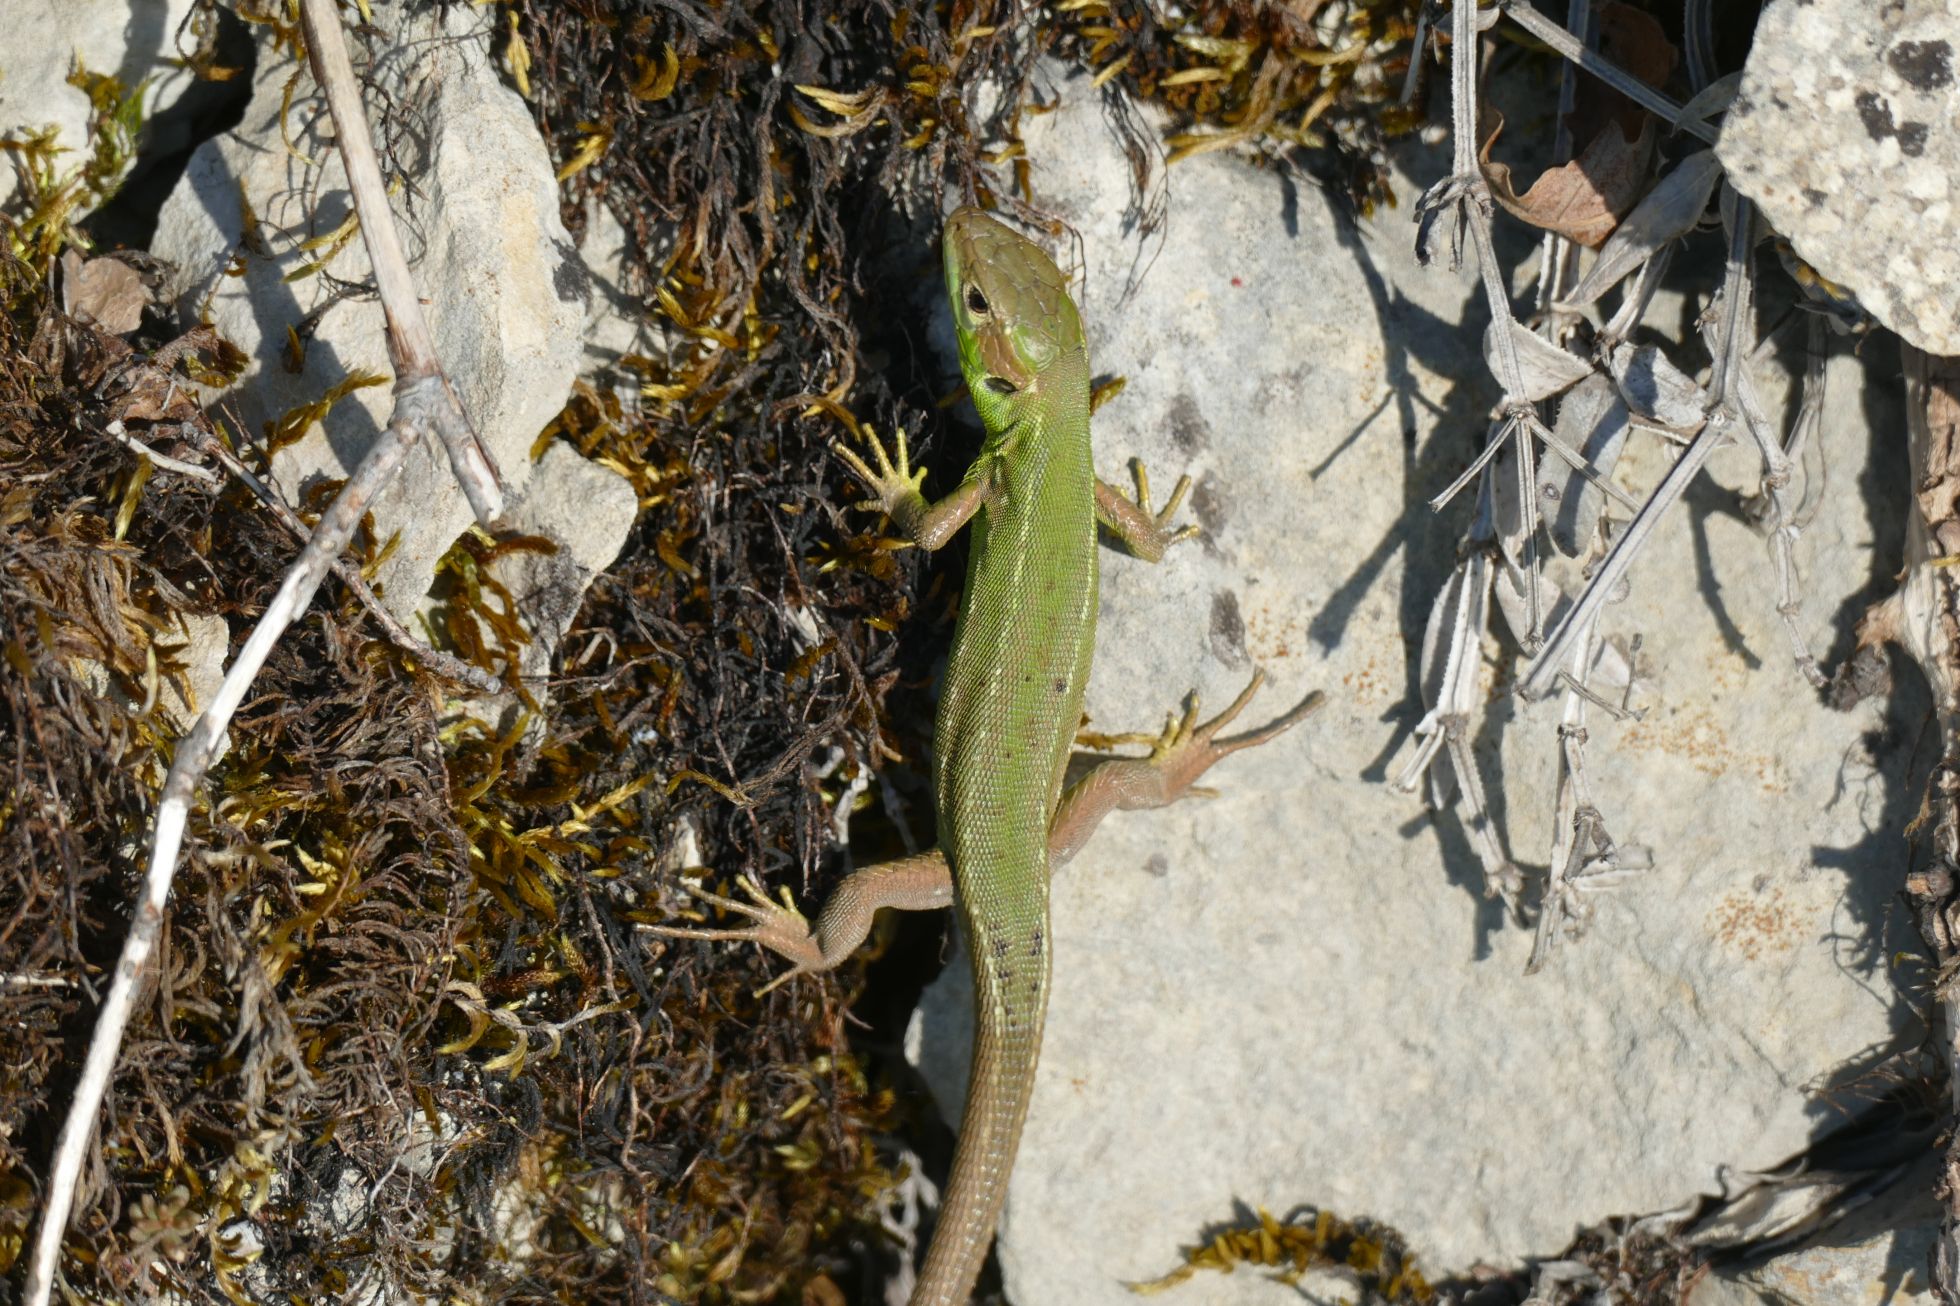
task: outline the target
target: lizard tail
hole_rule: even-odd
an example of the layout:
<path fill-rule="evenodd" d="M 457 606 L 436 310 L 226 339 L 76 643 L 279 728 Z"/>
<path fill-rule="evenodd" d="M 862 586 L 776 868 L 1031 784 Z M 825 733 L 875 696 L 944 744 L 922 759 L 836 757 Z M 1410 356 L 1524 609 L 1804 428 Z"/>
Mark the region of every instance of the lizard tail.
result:
<path fill-rule="evenodd" d="M 1044 875 L 1031 878 L 1042 903 L 1019 904 L 1028 911 L 1002 914 L 998 885 L 989 909 L 968 915 L 968 942 L 973 964 L 975 996 L 975 1044 L 964 1112 L 939 1222 L 909 1306 L 966 1306 L 995 1231 L 1030 1100 L 1043 1031 L 1050 968 L 1044 928 L 1032 922 L 1046 920 L 1046 881 Z M 1005 925 L 1003 915 L 1021 928 Z"/>

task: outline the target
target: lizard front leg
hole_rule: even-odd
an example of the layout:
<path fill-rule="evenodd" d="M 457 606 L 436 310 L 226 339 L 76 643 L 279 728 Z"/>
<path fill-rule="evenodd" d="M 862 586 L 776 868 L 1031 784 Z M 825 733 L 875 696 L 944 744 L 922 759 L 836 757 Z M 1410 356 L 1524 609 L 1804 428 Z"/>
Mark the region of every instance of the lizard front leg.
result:
<path fill-rule="evenodd" d="M 1147 473 L 1141 460 L 1132 459 L 1131 466 L 1137 494 L 1133 500 L 1115 486 L 1097 477 L 1094 484 L 1095 513 L 1098 524 L 1111 533 L 1134 556 L 1152 563 L 1160 561 L 1171 545 L 1199 534 L 1195 524 L 1172 530 L 1170 524 L 1190 488 L 1191 482 L 1189 475 L 1180 477 L 1163 509 L 1153 512 L 1150 507 L 1150 491 Z"/>
<path fill-rule="evenodd" d="M 937 503 L 929 503 L 922 491 L 925 469 L 911 469 L 906 435 L 902 427 L 896 432 L 896 464 L 889 458 L 877 433 L 866 426 L 864 431 L 876 465 L 875 469 L 854 452 L 839 443 L 831 447 L 865 485 L 874 498 L 860 507 L 882 509 L 905 540 L 928 551 L 937 550 L 955 534 L 990 497 L 994 488 L 987 459 L 976 460 L 958 488 Z"/>

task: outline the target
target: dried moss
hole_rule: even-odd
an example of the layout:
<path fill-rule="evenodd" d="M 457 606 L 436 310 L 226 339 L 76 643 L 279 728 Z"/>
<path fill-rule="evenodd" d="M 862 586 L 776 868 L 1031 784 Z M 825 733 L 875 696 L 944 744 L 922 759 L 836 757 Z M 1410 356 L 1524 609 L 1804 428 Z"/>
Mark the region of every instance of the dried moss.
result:
<path fill-rule="evenodd" d="M 1365 214 L 1376 204 L 1396 202 L 1387 180 L 1383 145 L 1426 120 L 1424 103 L 1400 104 L 1420 0 L 1365 0 L 1285 5 L 1210 3 L 1174 6 L 1147 0 L 1066 0 L 1057 7 L 1058 47 L 1093 73 L 1097 84 L 1114 81 L 1136 97 L 1168 110 L 1170 125 L 1163 142 L 1166 163 L 1225 148 L 1276 156 L 1298 147 L 1325 149 L 1354 205 Z"/>
<path fill-rule="evenodd" d="M 555 679 L 501 732 L 459 716 L 332 582 L 259 679 L 208 787 L 170 906 L 159 991 L 140 1008 L 103 1116 L 102 1157 L 77 1209 L 64 1270 L 78 1291 L 132 1301 L 168 1286 L 194 1300 L 320 1299 L 370 1285 L 469 1301 L 742 1301 L 837 1293 L 833 1278 L 870 1245 L 892 1173 L 876 1144 L 905 1108 L 852 1057 L 843 1026 L 865 963 L 755 998 L 776 967 L 747 949 L 649 943 L 633 926 L 673 915 L 681 860 L 761 873 L 813 901 L 836 875 L 835 809 L 868 770 L 923 753 L 930 670 L 957 578 L 883 542 L 825 446 L 867 424 L 927 434 L 944 424 L 901 303 L 933 274 L 929 233 L 948 194 L 1017 204 L 1015 131 L 1033 58 L 1048 48 L 1120 77 L 1194 129 L 1297 144 L 1304 108 L 1333 89 L 1332 120 L 1376 103 L 1356 69 L 1308 59 L 1316 38 L 1234 6 L 1202 5 L 1175 25 L 1143 8 L 1058 10 L 1016 28 L 1008 5 L 510 0 L 503 57 L 561 158 L 569 218 L 607 202 L 632 234 L 634 286 L 669 342 L 577 396 L 549 431 L 628 478 L 642 507 L 631 540 L 567 634 Z M 0 1096 L 0 1270 L 14 1265 L 124 920 L 175 724 L 158 707 L 175 617 L 216 613 L 242 638 L 298 547 L 246 493 L 157 469 L 110 431 L 193 463 L 222 429 L 172 382 L 220 377 L 238 363 L 214 337 L 123 342 L 62 318 L 43 298 L 48 261 L 77 238 L 51 172 L 0 265 L 0 766 L 0 975 L 9 1077 Z M 506 672 L 527 637 L 484 564 L 536 542 L 469 535 L 450 554 L 433 634 L 483 667 Z M 118 176 L 128 97 L 101 82 L 99 180 Z M 293 59 L 300 40 L 283 3 L 232 5 Z M 983 78 L 1008 87 L 983 122 L 972 107 Z M 916 799 L 922 773 L 907 762 L 885 777 Z M 860 820 L 861 853 L 899 834 Z"/>
<path fill-rule="evenodd" d="M 175 892 L 157 994 L 139 1009 L 110 1096 L 101 1146 L 109 1170 L 90 1181 L 71 1243 L 72 1263 L 107 1297 L 147 1293 L 184 1263 L 222 1260 L 216 1228 L 264 1196 L 281 1149 L 331 1120 L 395 1112 L 398 1086 L 380 1072 L 435 1014 L 416 995 L 453 946 L 442 903 L 467 870 L 447 808 L 432 701 L 345 613 L 325 613 L 295 631 L 238 719 Z M 221 616 L 238 629 L 262 606 L 296 546 L 234 490 L 165 470 L 115 437 L 194 463 L 215 427 L 184 395 L 187 358 L 221 367 L 223 351 L 203 332 L 177 347 L 147 353 L 31 302 L 24 263 L 4 267 L 22 308 L 0 324 L 0 623 L 7 636 L 0 685 L 0 763 L 9 775 L 7 812 L 0 820 L 0 912 L 10 924 L 0 945 L 0 1019 L 10 1035 L 0 1182 L 10 1194 L 34 1192 L 91 1027 L 96 994 L 119 944 L 158 787 L 178 731 L 159 682 L 182 677 L 169 654 L 181 615 Z M 12 1262 L 33 1202 L 12 1203 L 0 1256 Z"/>
<path fill-rule="evenodd" d="M 1282 1220 L 1261 1209 L 1255 1219 L 1218 1231 L 1185 1253 L 1183 1265 L 1159 1279 L 1131 1286 L 1141 1296 L 1154 1295 L 1184 1282 L 1203 1270 L 1229 1274 L 1241 1266 L 1271 1269 L 1274 1280 L 1296 1286 L 1312 1271 L 1334 1271 L 1352 1279 L 1360 1291 L 1362 1301 L 1390 1306 L 1428 1306 L 1438 1294 L 1419 1270 L 1402 1237 L 1394 1229 L 1369 1220 L 1349 1221 L 1319 1208 L 1301 1207 Z"/>

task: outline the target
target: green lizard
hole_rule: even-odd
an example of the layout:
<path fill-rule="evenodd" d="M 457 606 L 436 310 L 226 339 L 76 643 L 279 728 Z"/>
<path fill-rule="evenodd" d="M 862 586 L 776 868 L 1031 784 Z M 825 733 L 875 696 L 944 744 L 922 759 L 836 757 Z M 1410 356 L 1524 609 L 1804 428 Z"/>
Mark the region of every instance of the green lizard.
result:
<path fill-rule="evenodd" d="M 976 1033 L 966 1107 L 944 1204 L 911 1306 L 965 1304 L 994 1233 L 1034 1080 L 1050 980 L 1049 870 L 1072 857 L 1107 812 L 1173 803 L 1219 758 L 1276 737 L 1320 705 L 1318 692 L 1258 732 L 1219 739 L 1262 682 L 1259 673 L 1224 714 L 1198 725 L 1194 697 L 1143 758 L 1105 760 L 1064 794 L 1063 778 L 1080 717 L 1093 646 L 1098 600 L 1097 526 L 1106 528 L 1138 556 L 1153 561 L 1196 528 L 1168 528 L 1190 482 L 1182 478 L 1162 513 L 1150 513 L 1148 484 L 1139 466 L 1136 501 L 1094 476 L 1090 439 L 1090 372 L 1082 326 L 1061 272 L 1041 249 L 975 208 L 962 208 L 945 222 L 944 264 L 963 372 L 987 435 L 958 489 L 933 505 L 921 494 L 924 472 L 910 468 L 903 431 L 897 437 L 895 467 L 874 435 L 875 467 L 839 448 L 903 537 L 934 550 L 971 520 L 970 561 L 936 720 L 933 767 L 940 846 L 930 852 L 856 871 L 832 895 L 815 925 L 742 880 L 746 903 L 696 889 L 697 896 L 754 922 L 738 930 L 656 926 L 662 935 L 762 943 L 794 964 L 783 978 L 833 967 L 863 941 L 880 906 L 919 911 L 958 904 L 973 967 Z"/>

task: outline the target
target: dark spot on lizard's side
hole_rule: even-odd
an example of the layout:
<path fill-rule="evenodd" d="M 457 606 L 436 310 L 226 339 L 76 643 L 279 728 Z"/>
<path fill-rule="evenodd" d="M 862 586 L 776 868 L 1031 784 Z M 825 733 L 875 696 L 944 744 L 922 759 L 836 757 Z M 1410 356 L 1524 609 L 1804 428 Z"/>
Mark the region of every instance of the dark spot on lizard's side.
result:
<path fill-rule="evenodd" d="M 1219 590 L 1214 594 L 1210 611 L 1209 637 L 1212 653 L 1228 666 L 1236 668 L 1246 665 L 1247 657 L 1245 643 L 1245 623 L 1235 594 L 1230 590 Z"/>
<path fill-rule="evenodd" d="M 1170 404 L 1167 418 L 1171 439 L 1180 452 L 1191 456 L 1208 447 L 1211 441 L 1211 431 L 1195 399 L 1188 394 L 1179 394 Z"/>
<path fill-rule="evenodd" d="M 1053 683 L 1053 689 L 1056 694 L 1064 694 L 1067 689 L 1067 683 L 1065 679 L 1056 679 Z"/>
<path fill-rule="evenodd" d="M 1190 506 L 1203 530 L 1203 538 L 1208 545 L 1218 539 L 1230 516 L 1228 507 L 1219 491 L 1218 483 L 1210 473 L 1206 473 L 1197 481 L 1190 498 Z"/>
<path fill-rule="evenodd" d="M 1870 137 L 1877 142 L 1896 133 L 1889 103 L 1882 96 L 1866 90 L 1856 96 L 1854 102 L 1857 111 Z"/>
<path fill-rule="evenodd" d="M 998 961 L 1004 959 L 1007 955 L 1011 946 L 1007 938 L 1001 935 L 992 935 L 989 940 L 989 947 L 995 960 Z"/>
<path fill-rule="evenodd" d="M 1035 929 L 1031 935 L 1028 955 L 1033 958 L 1038 958 L 1042 955 L 1043 943 L 1043 936 L 1040 929 Z"/>
<path fill-rule="evenodd" d="M 555 241 L 553 245 L 558 261 L 552 272 L 553 289 L 561 302 L 589 303 L 591 296 L 591 278 L 576 248 L 564 241 Z"/>
<path fill-rule="evenodd" d="M 1928 92 L 1947 86 L 1953 82 L 1951 45 L 1945 40 L 1927 41 L 1901 41 L 1887 53 L 1886 60 L 1897 74 L 1910 86 L 1919 91 Z"/>

